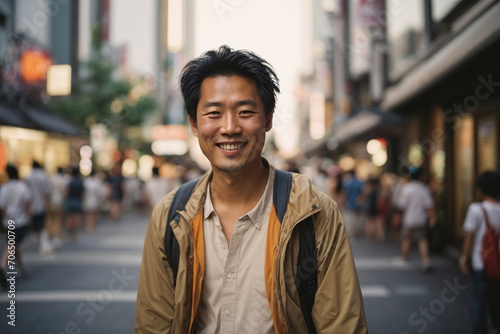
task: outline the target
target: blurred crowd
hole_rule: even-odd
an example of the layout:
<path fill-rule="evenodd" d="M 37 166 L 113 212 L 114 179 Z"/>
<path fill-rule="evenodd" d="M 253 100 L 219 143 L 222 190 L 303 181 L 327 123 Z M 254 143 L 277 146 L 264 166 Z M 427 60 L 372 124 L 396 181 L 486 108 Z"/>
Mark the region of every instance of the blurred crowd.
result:
<path fill-rule="evenodd" d="M 432 270 L 429 254 L 429 247 L 438 247 L 444 243 L 442 226 L 437 226 L 437 217 L 434 204 L 437 196 L 429 185 L 422 180 L 422 169 L 414 166 L 405 166 L 400 169 L 400 173 L 382 172 L 377 175 L 364 175 L 360 177 L 355 169 L 342 169 L 338 164 L 313 159 L 311 163 L 307 164 L 300 168 L 296 163 L 287 162 L 283 168 L 293 172 L 300 172 L 306 174 L 317 187 L 334 199 L 340 209 L 347 232 L 351 239 L 364 237 L 375 242 L 381 242 L 388 240 L 401 243 L 401 257 L 403 261 L 408 261 L 412 240 L 417 242 L 419 254 L 421 258 L 423 271 L 427 273 Z M 429 240 L 434 242 L 429 246 Z"/>
<path fill-rule="evenodd" d="M 83 176 L 78 167 L 59 167 L 54 174 L 48 174 L 38 162 L 34 160 L 30 174 L 22 180 L 16 166 L 8 165 L 0 183 L 0 213 L 2 220 L 0 233 L 13 240 L 7 244 L 15 247 L 2 249 L 1 269 L 3 276 L 7 270 L 7 266 L 14 256 L 19 278 L 30 274 L 23 265 L 20 246 L 26 237 L 33 237 L 38 243 L 39 251 L 42 256 L 50 256 L 65 244 L 77 242 L 79 233 L 93 234 L 98 232 L 99 221 L 105 217 L 119 223 L 123 211 L 136 210 L 147 212 L 168 193 L 184 182 L 201 175 L 201 171 L 195 167 L 186 168 L 175 165 L 175 172 L 163 177 L 158 166 L 151 169 L 151 177 L 145 181 L 137 177 L 123 177 L 122 166 L 118 163 L 109 171 L 91 171 L 89 175 Z"/>

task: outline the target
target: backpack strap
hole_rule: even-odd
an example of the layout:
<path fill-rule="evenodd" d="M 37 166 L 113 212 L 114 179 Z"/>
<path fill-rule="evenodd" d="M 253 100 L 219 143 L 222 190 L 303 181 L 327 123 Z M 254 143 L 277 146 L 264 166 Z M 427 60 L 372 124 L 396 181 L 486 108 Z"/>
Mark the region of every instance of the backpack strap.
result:
<path fill-rule="evenodd" d="M 315 239 L 315 235 L 312 217 L 310 216 L 297 224 L 300 242 L 299 253 L 297 259 L 298 265 L 295 280 L 295 282 L 300 302 L 301 310 L 308 329 L 308 334 L 316 333 L 313 322 L 312 315 L 315 294 L 317 290 L 317 253 Z M 273 194 L 273 204 L 278 218 L 281 224 L 288 205 L 292 181 L 292 174 L 283 170 L 275 169 L 275 174 Z"/>
<path fill-rule="evenodd" d="M 301 310 L 308 329 L 308 333 L 316 333 L 312 317 L 312 309 L 314 305 L 315 295 L 318 287 L 317 278 L 317 270 L 318 266 L 317 261 L 317 252 L 315 238 L 315 234 L 312 216 L 309 216 L 298 224 L 300 245 L 297 261 L 297 269 L 295 279 L 296 286 L 299 297 Z"/>
<path fill-rule="evenodd" d="M 275 169 L 274 185 L 273 192 L 273 205 L 279 221 L 282 222 L 285 213 L 287 209 L 289 197 L 291 189 L 292 179 L 292 174 L 283 170 Z"/>
<path fill-rule="evenodd" d="M 175 287 L 179 263 L 180 251 L 178 242 L 173 232 L 170 222 L 173 220 L 178 224 L 180 221 L 180 216 L 178 215 L 178 211 L 182 211 L 187 203 L 193 192 L 195 187 L 200 179 L 200 177 L 183 184 L 175 194 L 169 209 L 164 238 L 164 246 L 166 258 L 173 271 L 174 285 Z"/>
<path fill-rule="evenodd" d="M 484 216 L 487 229 L 489 229 L 491 226 L 489 219 L 489 217 L 482 203 L 481 202 L 480 206 Z"/>

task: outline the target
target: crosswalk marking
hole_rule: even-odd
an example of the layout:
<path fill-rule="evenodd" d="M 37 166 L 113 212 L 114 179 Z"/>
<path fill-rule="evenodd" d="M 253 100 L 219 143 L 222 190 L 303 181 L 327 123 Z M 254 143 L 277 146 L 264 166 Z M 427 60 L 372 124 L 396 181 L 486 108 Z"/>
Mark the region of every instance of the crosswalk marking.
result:
<path fill-rule="evenodd" d="M 79 264 L 102 265 L 107 265 L 114 266 L 119 265 L 136 266 L 140 265 L 142 256 L 140 252 L 121 252 L 99 251 L 65 251 L 63 252 L 55 252 L 53 256 L 47 257 L 42 256 L 37 252 L 29 252 L 24 255 L 23 260 L 24 263 L 30 266 L 55 264 L 53 265 L 66 264 Z"/>
<path fill-rule="evenodd" d="M 109 302 L 136 302 L 137 290 L 132 290 L 120 291 L 112 293 L 108 290 L 67 290 L 65 291 L 22 291 L 16 292 L 16 302 L 77 302 L 93 300 Z M 0 302 L 7 302 L 9 300 L 7 295 L 0 295 Z"/>
<path fill-rule="evenodd" d="M 361 287 L 361 291 L 364 298 L 388 298 L 391 294 L 390 290 L 384 286 L 382 285 L 362 285 Z"/>
<path fill-rule="evenodd" d="M 403 261 L 398 255 L 393 257 L 382 257 L 378 258 L 368 257 L 355 257 L 354 260 L 357 269 L 360 270 L 411 270 L 420 269 L 422 266 L 421 262 L 418 259 L 413 261 Z M 450 266 L 450 262 L 442 259 L 436 259 L 431 263 L 438 266 L 443 267 Z"/>
<path fill-rule="evenodd" d="M 75 302 L 105 299 L 108 303 L 111 298 L 111 302 L 136 302 L 137 290 L 127 290 L 114 292 L 112 293 L 105 289 L 102 290 L 72 290 L 32 291 L 22 291 L 16 292 L 16 301 L 25 302 Z M 362 285 L 361 288 L 363 298 L 388 298 L 395 294 L 405 296 L 428 294 L 428 289 L 422 286 L 405 286 L 397 288 L 393 291 L 383 285 Z M 0 295 L 0 302 L 5 302 L 9 300 L 6 295 Z"/>

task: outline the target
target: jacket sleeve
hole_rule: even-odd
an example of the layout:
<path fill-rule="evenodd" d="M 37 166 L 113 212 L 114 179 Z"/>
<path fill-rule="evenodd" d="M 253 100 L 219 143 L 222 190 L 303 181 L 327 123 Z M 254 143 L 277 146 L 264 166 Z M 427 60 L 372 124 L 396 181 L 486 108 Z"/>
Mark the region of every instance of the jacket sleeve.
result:
<path fill-rule="evenodd" d="M 312 314 L 317 333 L 367 333 L 367 328 L 361 291 L 356 271 L 349 241 L 338 207 L 335 204 L 333 209 L 328 211 L 322 233 L 320 233 L 320 244 L 318 250 L 318 289 L 316 293 Z"/>
<path fill-rule="evenodd" d="M 154 209 L 146 231 L 139 281 L 136 307 L 135 334 L 171 333 L 174 314 L 174 302 L 175 292 L 173 284 L 173 272 L 165 258 L 163 241 L 166 221 L 166 216 L 165 212 L 169 212 L 167 207 L 166 211 L 162 200 Z"/>

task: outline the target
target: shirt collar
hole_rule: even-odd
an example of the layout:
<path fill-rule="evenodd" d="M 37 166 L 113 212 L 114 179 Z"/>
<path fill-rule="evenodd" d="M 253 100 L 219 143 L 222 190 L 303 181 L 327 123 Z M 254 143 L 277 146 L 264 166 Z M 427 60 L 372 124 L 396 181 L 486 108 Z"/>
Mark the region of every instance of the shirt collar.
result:
<path fill-rule="evenodd" d="M 267 206 L 272 200 L 273 192 L 274 174 L 274 170 L 271 168 L 269 168 L 269 172 L 268 179 L 264 192 L 256 206 L 250 211 L 241 217 L 248 217 L 249 219 L 259 231 L 261 227 L 263 219 L 268 217 L 264 217 L 266 210 Z M 207 188 L 207 193 L 205 202 L 204 207 L 204 219 L 207 219 L 215 212 L 211 198 L 210 189 L 210 183 L 208 183 Z"/>

